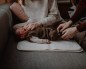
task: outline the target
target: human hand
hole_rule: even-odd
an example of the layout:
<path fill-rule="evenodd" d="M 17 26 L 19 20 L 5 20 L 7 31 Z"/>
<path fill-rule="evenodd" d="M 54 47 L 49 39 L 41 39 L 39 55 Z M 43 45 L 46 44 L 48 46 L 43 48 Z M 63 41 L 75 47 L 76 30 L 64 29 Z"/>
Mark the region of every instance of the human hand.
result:
<path fill-rule="evenodd" d="M 57 29 L 57 31 L 62 32 L 63 31 L 71 25 L 72 21 L 67 21 L 69 22 L 66 22 L 62 24 L 59 25 Z"/>
<path fill-rule="evenodd" d="M 73 38 L 78 31 L 76 27 L 72 27 L 67 29 L 66 29 L 61 33 L 63 34 L 61 38 L 67 40 Z"/>
<path fill-rule="evenodd" d="M 30 23 L 26 24 L 23 28 L 28 30 L 32 30 L 36 28 L 42 24 L 38 22 L 34 22 L 36 23 Z"/>

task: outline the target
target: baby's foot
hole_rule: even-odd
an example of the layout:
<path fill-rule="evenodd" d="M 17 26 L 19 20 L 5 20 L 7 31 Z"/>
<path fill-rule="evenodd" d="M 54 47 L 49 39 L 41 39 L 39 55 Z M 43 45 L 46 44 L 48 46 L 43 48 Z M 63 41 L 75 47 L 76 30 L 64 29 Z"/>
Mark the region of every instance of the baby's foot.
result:
<path fill-rule="evenodd" d="M 51 43 L 50 40 L 46 39 L 42 39 L 42 43 L 45 44 L 50 44 Z"/>
<path fill-rule="evenodd" d="M 40 39 L 37 37 L 34 37 L 30 38 L 31 41 L 35 43 L 42 44 L 50 44 L 51 42 L 47 39 Z"/>

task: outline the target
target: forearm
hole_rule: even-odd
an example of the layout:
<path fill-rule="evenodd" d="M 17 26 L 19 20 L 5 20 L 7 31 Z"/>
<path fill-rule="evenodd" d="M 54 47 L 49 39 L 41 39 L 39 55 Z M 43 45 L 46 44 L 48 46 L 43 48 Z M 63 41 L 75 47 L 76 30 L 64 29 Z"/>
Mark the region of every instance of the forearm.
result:
<path fill-rule="evenodd" d="M 80 1 L 78 5 L 75 13 L 72 17 L 71 19 L 73 22 L 74 24 L 76 22 L 85 14 L 86 10 L 86 2 Z"/>
<path fill-rule="evenodd" d="M 80 33 L 81 32 L 86 30 L 86 22 L 81 24 L 80 23 L 77 27 L 77 29 Z"/>
<path fill-rule="evenodd" d="M 56 19 L 53 15 L 45 18 L 44 18 L 38 22 L 44 25 L 52 25 L 52 23 L 56 22 Z"/>

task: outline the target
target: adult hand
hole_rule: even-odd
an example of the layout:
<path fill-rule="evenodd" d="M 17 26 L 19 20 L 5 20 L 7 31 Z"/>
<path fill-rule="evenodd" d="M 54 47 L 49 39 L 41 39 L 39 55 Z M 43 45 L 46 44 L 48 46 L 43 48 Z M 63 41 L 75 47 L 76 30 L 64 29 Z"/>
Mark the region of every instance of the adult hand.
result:
<path fill-rule="evenodd" d="M 38 22 L 34 22 L 36 23 L 30 23 L 24 26 L 24 29 L 31 30 L 35 29 L 36 28 L 42 24 Z"/>
<path fill-rule="evenodd" d="M 78 31 L 76 27 L 73 27 L 66 29 L 61 33 L 63 34 L 61 38 L 67 40 L 74 37 L 75 35 Z"/>
<path fill-rule="evenodd" d="M 71 23 L 72 25 L 72 21 L 71 20 L 67 22 L 59 25 L 57 29 L 57 31 L 63 32 L 61 31 L 63 31 L 67 28 L 70 27 Z"/>

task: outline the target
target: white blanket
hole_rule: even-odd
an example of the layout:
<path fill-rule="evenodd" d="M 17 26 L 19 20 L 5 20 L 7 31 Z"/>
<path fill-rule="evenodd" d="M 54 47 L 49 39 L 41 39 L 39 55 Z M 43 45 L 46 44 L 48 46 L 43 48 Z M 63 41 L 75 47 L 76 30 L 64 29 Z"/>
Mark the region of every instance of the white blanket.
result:
<path fill-rule="evenodd" d="M 52 41 L 51 44 L 41 44 L 33 43 L 26 41 L 20 41 L 19 43 L 18 41 L 17 48 L 18 50 L 29 51 L 63 51 L 76 52 L 82 52 L 83 50 L 77 42 L 73 41 Z"/>

